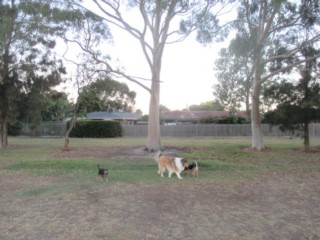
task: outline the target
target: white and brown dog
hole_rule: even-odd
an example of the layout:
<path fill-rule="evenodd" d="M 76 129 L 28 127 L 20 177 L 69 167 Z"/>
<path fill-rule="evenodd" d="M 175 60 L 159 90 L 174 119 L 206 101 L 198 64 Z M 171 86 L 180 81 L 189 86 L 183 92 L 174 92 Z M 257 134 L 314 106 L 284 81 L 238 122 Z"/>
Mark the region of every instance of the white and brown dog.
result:
<path fill-rule="evenodd" d="M 178 178 L 181 179 L 180 173 L 188 166 L 187 160 L 181 158 L 170 156 L 163 155 L 162 156 L 161 151 L 158 151 L 155 157 L 155 159 L 158 164 L 159 170 L 158 169 L 158 174 L 160 174 L 162 178 L 163 176 L 163 174 L 167 168 L 168 172 L 168 177 L 171 178 L 172 173 L 175 173 Z"/>

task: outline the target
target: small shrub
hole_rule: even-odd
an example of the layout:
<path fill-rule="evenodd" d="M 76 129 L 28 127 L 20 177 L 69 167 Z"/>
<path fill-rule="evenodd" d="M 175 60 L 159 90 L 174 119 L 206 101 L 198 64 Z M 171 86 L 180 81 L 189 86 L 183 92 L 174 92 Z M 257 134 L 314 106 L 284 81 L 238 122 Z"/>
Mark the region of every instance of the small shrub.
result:
<path fill-rule="evenodd" d="M 91 120 L 81 120 L 77 122 L 75 126 L 72 130 L 69 137 L 90 138 L 106 138 L 121 137 L 122 135 L 122 128 L 120 123 L 116 121 Z M 67 129 L 69 126 L 70 122 L 67 123 Z"/>
<path fill-rule="evenodd" d="M 8 124 L 8 135 L 11 136 L 19 136 L 22 128 L 22 124 L 21 122 L 17 122 L 13 124 Z"/>

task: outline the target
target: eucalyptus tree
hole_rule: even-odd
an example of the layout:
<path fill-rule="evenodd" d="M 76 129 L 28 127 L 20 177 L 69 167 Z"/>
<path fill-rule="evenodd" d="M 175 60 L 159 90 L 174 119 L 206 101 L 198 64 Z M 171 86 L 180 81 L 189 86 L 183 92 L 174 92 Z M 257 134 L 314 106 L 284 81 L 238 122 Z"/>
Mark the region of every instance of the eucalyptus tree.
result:
<path fill-rule="evenodd" d="M 66 93 L 57 91 L 55 90 L 48 90 L 50 91 L 46 91 L 43 95 L 43 100 L 41 106 L 41 112 L 42 120 L 45 121 L 61 121 L 67 117 L 69 112 L 70 112 L 71 104 L 68 100 L 68 96 Z"/>
<path fill-rule="evenodd" d="M 309 125 L 312 121 L 317 121 L 320 116 L 320 80 L 319 76 L 320 60 L 314 59 L 311 61 L 306 62 L 301 66 L 299 66 L 298 71 L 301 77 L 296 81 L 289 81 L 285 79 L 278 83 L 274 83 L 264 92 L 264 96 L 272 99 L 274 104 L 276 105 L 276 109 L 265 114 L 264 119 L 265 122 L 275 125 L 280 125 L 282 130 L 289 130 L 293 132 L 298 131 L 300 134 L 302 131 L 303 142 L 305 150 L 309 150 L 310 146 Z M 320 49 L 316 49 L 312 46 L 304 48 L 301 52 L 303 58 L 309 58 L 319 53 Z"/>
<path fill-rule="evenodd" d="M 319 54 L 306 59 L 297 57 L 301 49 L 311 44 L 318 43 L 320 39 L 319 24 L 319 20 L 320 8 L 318 0 L 304 0 L 300 1 L 280 0 L 276 1 L 266 0 L 255 1 L 243 0 L 238 2 L 238 6 L 237 11 L 238 15 L 236 21 L 232 24 L 238 36 L 247 41 L 242 41 L 238 48 L 248 45 L 250 49 L 250 59 L 252 59 L 252 77 L 253 81 L 252 86 L 251 115 L 252 137 L 252 148 L 263 151 L 264 147 L 260 116 L 260 101 L 262 88 L 265 83 L 276 79 L 281 74 L 288 73 L 294 67 L 319 57 Z"/>
<path fill-rule="evenodd" d="M 54 26 L 49 26 L 47 22 L 49 17 L 47 14 L 44 18 L 44 21 L 40 21 L 41 13 L 47 10 L 48 5 L 39 3 L 39 1 L 17 1 L 13 0 L 9 1 L 3 0 L 0 4 L 0 88 L 1 95 L 0 114 L 1 147 L 4 148 L 8 146 L 7 132 L 7 126 L 9 121 L 14 121 L 17 115 L 16 111 L 17 109 L 15 104 L 19 99 L 21 91 L 24 91 L 23 87 L 23 83 L 27 78 L 31 79 L 38 76 L 49 76 L 59 81 L 59 76 L 64 70 L 62 64 L 50 56 L 50 50 L 54 48 L 55 43 L 51 35 L 55 31 Z"/>
<path fill-rule="evenodd" d="M 84 19 L 96 22 L 96 26 L 100 26 L 99 22 L 99 18 L 89 13 L 82 11 L 69 10 L 66 5 L 62 2 L 46 0 L 2 0 L 0 3 L 0 90 L 1 94 L 0 109 L 0 118 L 1 148 L 5 148 L 8 144 L 7 135 L 7 123 L 15 119 L 17 114 L 15 104 L 20 96 L 21 92 L 25 92 L 24 83 L 28 80 L 32 84 L 38 79 L 49 79 L 57 84 L 62 80 L 61 76 L 66 72 L 61 60 L 57 58 L 53 51 L 56 45 L 56 39 L 58 36 L 62 37 L 66 31 L 70 31 L 80 26 Z M 100 34 L 103 28 L 99 27 Z"/>
<path fill-rule="evenodd" d="M 127 84 L 116 81 L 108 77 L 104 78 L 100 78 L 92 82 L 88 85 L 84 87 L 83 91 L 81 92 L 79 100 L 80 100 L 79 105 L 78 113 L 82 115 L 86 115 L 86 113 L 93 111 L 107 111 L 113 108 L 119 110 L 119 111 L 132 112 L 135 102 L 136 92 L 130 90 Z"/>
<path fill-rule="evenodd" d="M 217 16 L 220 12 L 217 10 L 212 12 L 212 9 L 223 8 L 219 0 L 204 1 L 200 0 L 129 0 L 125 1 L 121 0 L 95 0 L 87 1 L 67 0 L 75 6 L 83 7 L 94 12 L 102 18 L 103 18 L 106 24 L 110 24 L 128 33 L 139 43 L 143 54 L 150 71 L 150 78 L 144 79 L 132 76 L 128 73 L 111 65 L 108 58 L 103 58 L 103 52 L 91 48 L 91 39 L 87 36 L 85 44 L 80 41 L 74 41 L 84 50 L 92 55 L 96 62 L 104 65 L 106 70 L 125 78 L 137 84 L 150 93 L 148 128 L 148 133 L 146 146 L 146 150 L 153 151 L 160 149 L 161 147 L 159 115 L 161 75 L 162 59 L 166 44 L 176 43 L 182 41 L 202 24 L 210 26 L 210 30 L 215 29 L 218 23 Z M 130 11 L 134 13 L 135 20 L 127 16 Z M 90 33 L 90 29 L 86 29 L 87 33 Z"/>
<path fill-rule="evenodd" d="M 218 83 L 214 85 L 213 90 L 214 88 L 213 94 L 225 108 L 232 112 L 237 112 L 244 104 L 247 114 L 247 119 L 250 119 L 250 109 L 252 92 L 251 88 L 253 80 L 251 72 L 252 70 L 251 48 L 244 42 L 247 40 L 238 35 L 232 40 L 227 48 L 222 48 L 219 53 L 219 58 L 215 62 L 215 70 Z"/>

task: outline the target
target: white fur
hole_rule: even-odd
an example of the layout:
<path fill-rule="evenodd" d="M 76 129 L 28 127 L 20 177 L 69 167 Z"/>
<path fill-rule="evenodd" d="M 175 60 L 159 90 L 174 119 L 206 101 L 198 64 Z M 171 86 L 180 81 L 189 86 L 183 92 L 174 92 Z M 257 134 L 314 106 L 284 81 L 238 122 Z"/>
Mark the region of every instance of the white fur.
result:
<path fill-rule="evenodd" d="M 177 172 L 175 172 L 178 178 L 181 179 L 183 178 L 180 176 L 181 171 L 182 172 L 184 168 L 184 167 L 181 162 L 182 158 L 176 158 L 175 157 L 174 162 L 177 167 L 179 171 Z M 170 175 L 172 174 L 170 174 L 169 177 L 171 177 Z"/>
<path fill-rule="evenodd" d="M 180 173 L 184 170 L 184 167 L 181 162 L 182 158 L 175 158 L 174 161 L 176 165 L 179 170 L 179 174 Z"/>

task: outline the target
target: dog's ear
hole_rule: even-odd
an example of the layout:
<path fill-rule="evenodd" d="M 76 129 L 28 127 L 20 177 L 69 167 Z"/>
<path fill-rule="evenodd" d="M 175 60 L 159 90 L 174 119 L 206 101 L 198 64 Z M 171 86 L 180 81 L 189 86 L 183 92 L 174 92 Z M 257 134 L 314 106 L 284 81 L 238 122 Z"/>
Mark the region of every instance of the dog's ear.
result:
<path fill-rule="evenodd" d="M 158 159 L 161 155 L 162 154 L 161 150 L 160 150 L 156 152 L 155 156 L 154 156 L 156 161 L 158 161 Z"/>

